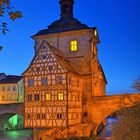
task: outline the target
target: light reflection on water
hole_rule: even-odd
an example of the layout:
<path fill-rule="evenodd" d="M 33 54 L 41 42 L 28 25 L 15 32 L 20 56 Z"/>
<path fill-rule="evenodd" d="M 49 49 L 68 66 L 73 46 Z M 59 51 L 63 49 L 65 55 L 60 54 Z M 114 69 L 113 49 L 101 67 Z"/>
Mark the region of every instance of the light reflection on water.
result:
<path fill-rule="evenodd" d="M 7 136 L 11 138 L 15 138 L 15 139 L 19 137 L 20 133 L 17 131 L 9 131 L 8 133 L 7 131 Z"/>
<path fill-rule="evenodd" d="M 28 129 L 24 129 L 26 130 L 13 130 L 0 132 L 0 140 L 27 140 L 32 134 L 32 130 Z"/>
<path fill-rule="evenodd" d="M 28 139 L 32 134 L 32 130 L 28 129 L 26 131 L 26 129 L 24 130 L 16 130 L 8 131 L 0 132 L 0 140 L 28 140 Z M 107 117 L 106 122 L 106 127 L 100 132 L 98 136 L 98 140 L 111 140 L 112 133 L 112 129 L 111 128 L 112 124 L 117 123 L 117 121 L 118 121 L 116 117 Z"/>
<path fill-rule="evenodd" d="M 101 140 L 105 140 L 110 139 L 111 140 L 112 134 L 112 130 L 111 126 L 116 123 L 118 122 L 116 121 L 118 121 L 116 117 L 114 117 L 108 116 L 110 117 L 107 117 L 106 121 L 106 125 L 102 131 L 98 134 L 98 139 Z"/>

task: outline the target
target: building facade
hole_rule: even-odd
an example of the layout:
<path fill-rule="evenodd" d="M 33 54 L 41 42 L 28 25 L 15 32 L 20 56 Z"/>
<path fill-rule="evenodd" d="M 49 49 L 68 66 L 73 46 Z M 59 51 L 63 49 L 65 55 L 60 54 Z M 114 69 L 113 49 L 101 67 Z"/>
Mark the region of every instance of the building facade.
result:
<path fill-rule="evenodd" d="M 10 75 L 3 74 L 0 79 L 0 104 L 4 104 L 15 103 L 24 102 L 24 85 L 22 76 Z"/>
<path fill-rule="evenodd" d="M 25 90 L 25 127 L 40 128 L 51 128 L 58 127 L 65 128 L 74 125 L 78 124 L 83 123 L 84 114 L 86 117 L 88 113 L 86 110 L 85 105 L 90 98 L 96 96 L 106 96 L 106 84 L 107 82 L 102 68 L 99 62 L 98 57 L 98 51 L 97 44 L 100 42 L 99 39 L 98 31 L 96 27 L 91 28 L 84 24 L 83 24 L 73 17 L 73 8 L 74 0 L 60 0 L 60 5 L 61 15 L 60 19 L 55 21 L 45 29 L 40 31 L 32 37 L 35 41 L 35 55 L 30 65 L 23 74 L 24 78 Z"/>

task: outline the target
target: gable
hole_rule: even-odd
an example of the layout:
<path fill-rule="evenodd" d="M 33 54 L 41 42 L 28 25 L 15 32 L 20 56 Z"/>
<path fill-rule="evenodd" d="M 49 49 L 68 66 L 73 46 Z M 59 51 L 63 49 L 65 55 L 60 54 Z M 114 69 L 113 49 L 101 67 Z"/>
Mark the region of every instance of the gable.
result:
<path fill-rule="evenodd" d="M 67 72 L 67 70 L 61 66 L 60 61 L 59 63 L 59 59 L 62 59 L 57 57 L 61 57 L 57 55 L 56 55 L 52 49 L 49 47 L 52 47 L 48 44 L 50 43 L 44 42 L 43 42 L 38 52 L 34 58 L 33 59 L 27 70 L 22 74 L 25 76 L 33 76 L 40 75 L 55 74 Z"/>

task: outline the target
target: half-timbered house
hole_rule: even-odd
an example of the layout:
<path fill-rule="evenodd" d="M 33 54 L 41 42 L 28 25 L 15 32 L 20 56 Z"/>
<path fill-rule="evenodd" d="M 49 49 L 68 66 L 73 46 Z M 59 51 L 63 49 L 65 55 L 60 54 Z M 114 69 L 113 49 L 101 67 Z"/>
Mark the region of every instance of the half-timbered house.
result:
<path fill-rule="evenodd" d="M 82 105 L 82 77 L 74 68 L 68 60 L 66 60 L 60 52 L 46 41 L 44 41 L 41 46 L 37 54 L 34 58 L 28 69 L 26 70 L 24 74 L 25 79 L 25 126 L 30 127 L 38 128 L 39 127 L 64 127 L 78 123 L 81 123 Z"/>
<path fill-rule="evenodd" d="M 99 62 L 98 57 L 98 53 L 97 44 L 100 42 L 98 32 L 96 27 L 91 28 L 86 25 L 81 23 L 75 18 L 73 18 L 73 8 L 74 0 L 60 0 L 61 17 L 50 25 L 49 24 L 48 28 L 40 31 L 32 37 L 35 41 L 35 55 L 30 65 L 23 74 L 24 78 L 25 90 L 25 127 L 40 128 L 66 127 L 77 124 L 82 123 L 84 116 L 88 116 L 85 105 L 90 98 L 94 96 L 104 96 L 105 94 L 106 79 L 102 68 Z"/>

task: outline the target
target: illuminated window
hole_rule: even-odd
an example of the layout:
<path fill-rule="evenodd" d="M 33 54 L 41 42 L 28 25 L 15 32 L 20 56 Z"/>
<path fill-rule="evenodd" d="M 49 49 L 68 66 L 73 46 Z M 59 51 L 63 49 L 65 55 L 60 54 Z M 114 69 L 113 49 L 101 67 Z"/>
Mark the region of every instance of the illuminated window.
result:
<path fill-rule="evenodd" d="M 95 36 L 97 36 L 97 30 L 95 30 L 94 33 Z"/>
<path fill-rule="evenodd" d="M 70 43 L 70 50 L 73 51 L 77 51 L 78 49 L 78 44 L 77 40 L 72 40 Z"/>
<path fill-rule="evenodd" d="M 29 87 L 30 86 L 34 86 L 34 80 L 32 79 L 31 78 L 28 82 Z"/>
<path fill-rule="evenodd" d="M 64 100 L 64 94 L 62 93 L 58 93 L 58 100 Z"/>
<path fill-rule="evenodd" d="M 51 94 L 50 93 L 46 93 L 46 101 L 50 101 L 51 99 Z"/>

